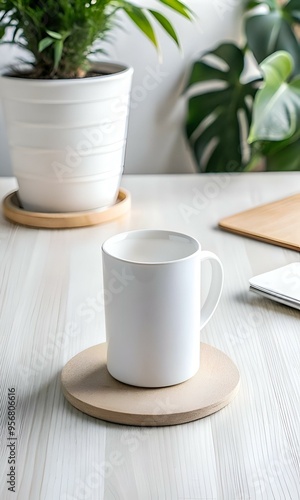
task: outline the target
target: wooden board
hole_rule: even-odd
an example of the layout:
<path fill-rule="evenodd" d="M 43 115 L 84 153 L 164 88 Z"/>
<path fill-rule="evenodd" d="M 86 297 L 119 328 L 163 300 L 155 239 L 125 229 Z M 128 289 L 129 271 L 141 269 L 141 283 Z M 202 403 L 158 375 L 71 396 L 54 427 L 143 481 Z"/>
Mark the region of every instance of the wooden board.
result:
<path fill-rule="evenodd" d="M 112 206 L 104 208 L 87 211 L 79 212 L 53 213 L 32 212 L 24 210 L 20 205 L 19 200 L 17 195 L 18 191 L 15 191 L 7 195 L 3 200 L 3 212 L 5 217 L 10 221 L 19 224 L 31 227 L 52 229 L 84 227 L 108 222 L 126 213 L 130 209 L 131 203 L 131 197 L 129 192 L 124 189 L 120 189 L 116 203 Z"/>
<path fill-rule="evenodd" d="M 66 398 L 74 407 L 87 414 L 97 418 L 120 424 L 143 426 L 159 426 L 174 425 L 193 421 L 209 415 L 221 409 L 232 401 L 238 391 L 240 380 L 240 376 L 238 370 L 232 361 L 221 351 L 209 345 L 201 343 L 201 354 L 200 369 L 196 375 L 188 381 L 174 386 L 155 389 L 130 386 L 119 382 L 110 375 L 106 367 L 106 356 L 107 348 L 105 343 L 87 349 L 77 355 L 68 362 L 62 371 L 61 377 L 63 392 Z"/>
<path fill-rule="evenodd" d="M 219 227 L 228 231 L 291 249 L 300 251 L 300 193 L 265 205 L 258 206 L 254 208 L 223 219 L 219 223 Z"/>

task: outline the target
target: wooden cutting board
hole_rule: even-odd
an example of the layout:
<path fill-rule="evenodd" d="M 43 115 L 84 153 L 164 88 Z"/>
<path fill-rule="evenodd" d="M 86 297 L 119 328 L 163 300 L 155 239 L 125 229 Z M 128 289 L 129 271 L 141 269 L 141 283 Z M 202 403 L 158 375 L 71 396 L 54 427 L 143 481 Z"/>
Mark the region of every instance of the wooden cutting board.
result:
<path fill-rule="evenodd" d="M 294 250 L 300 251 L 300 193 L 268 204 L 253 208 L 223 219 L 219 223 L 219 227 L 225 230 L 241 235 L 284 247 Z"/>

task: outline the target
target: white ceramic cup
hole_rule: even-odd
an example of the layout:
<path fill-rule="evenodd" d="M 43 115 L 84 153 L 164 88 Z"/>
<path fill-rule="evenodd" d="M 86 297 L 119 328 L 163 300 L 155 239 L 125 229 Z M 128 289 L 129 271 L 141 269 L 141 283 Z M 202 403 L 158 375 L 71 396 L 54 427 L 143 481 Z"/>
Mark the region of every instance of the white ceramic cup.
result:
<path fill-rule="evenodd" d="M 198 240 L 184 234 L 165 230 L 137 230 L 116 235 L 107 240 L 102 247 L 103 274 L 107 344 L 107 367 L 110 374 L 119 381 L 127 384 L 144 387 L 164 387 L 184 382 L 195 375 L 200 365 L 200 330 L 211 318 L 219 302 L 223 284 L 223 270 L 221 262 L 215 254 L 202 250 Z M 201 262 L 210 260 L 212 268 L 212 276 L 207 298 L 201 309 L 200 304 L 200 274 Z"/>

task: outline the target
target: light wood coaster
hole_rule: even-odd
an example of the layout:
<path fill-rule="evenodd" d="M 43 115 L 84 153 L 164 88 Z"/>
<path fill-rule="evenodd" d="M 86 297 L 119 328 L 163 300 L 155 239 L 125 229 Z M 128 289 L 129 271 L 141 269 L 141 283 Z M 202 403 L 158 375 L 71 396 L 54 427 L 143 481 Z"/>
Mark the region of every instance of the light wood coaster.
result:
<path fill-rule="evenodd" d="M 218 411 L 231 402 L 238 392 L 240 377 L 238 370 L 229 357 L 219 350 L 209 345 L 201 343 L 201 356 L 200 369 L 196 375 L 188 381 L 174 386 L 155 389 L 130 386 L 119 382 L 110 375 L 106 367 L 106 359 L 107 347 L 104 343 L 89 348 L 72 358 L 63 368 L 61 378 L 63 392 L 67 400 L 77 409 L 87 414 L 100 419 L 121 424 L 141 426 L 161 426 L 181 424 L 200 419 Z"/>
<path fill-rule="evenodd" d="M 300 249 L 300 193 L 268 204 L 259 206 L 254 208 L 223 219 L 219 223 L 219 227 L 228 231 L 280 246 L 299 251 Z"/>
<path fill-rule="evenodd" d="M 55 213 L 29 212 L 23 209 L 20 205 L 19 200 L 17 195 L 18 191 L 15 191 L 7 195 L 3 200 L 3 212 L 5 217 L 9 220 L 15 223 L 31 227 L 60 229 L 67 228 L 72 228 L 89 226 L 108 222 L 126 213 L 130 209 L 131 203 L 131 197 L 129 191 L 120 188 L 116 203 L 112 206 L 88 211 L 77 212 Z"/>

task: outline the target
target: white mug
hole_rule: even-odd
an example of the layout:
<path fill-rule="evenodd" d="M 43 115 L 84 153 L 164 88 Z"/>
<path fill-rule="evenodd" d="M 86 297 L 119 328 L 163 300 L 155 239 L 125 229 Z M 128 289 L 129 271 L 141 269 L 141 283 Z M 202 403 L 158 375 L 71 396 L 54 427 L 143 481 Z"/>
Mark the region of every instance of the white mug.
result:
<path fill-rule="evenodd" d="M 115 235 L 103 243 L 102 252 L 106 331 L 107 339 L 107 369 L 114 378 L 126 384 L 143 387 L 161 387 L 174 385 L 185 381 L 194 376 L 200 367 L 200 330 L 211 318 L 218 304 L 223 286 L 223 270 L 221 262 L 215 254 L 202 250 L 198 241 L 188 235 L 165 230 L 136 230 Z M 209 291 L 204 306 L 200 308 L 200 274 L 201 262 L 210 260 L 212 267 L 212 277 Z"/>

